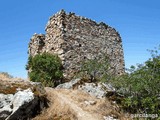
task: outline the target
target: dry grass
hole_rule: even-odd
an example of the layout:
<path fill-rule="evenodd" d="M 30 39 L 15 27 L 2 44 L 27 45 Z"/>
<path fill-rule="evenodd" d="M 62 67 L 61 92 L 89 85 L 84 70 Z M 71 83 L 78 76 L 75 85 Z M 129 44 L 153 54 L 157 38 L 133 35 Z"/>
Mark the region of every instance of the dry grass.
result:
<path fill-rule="evenodd" d="M 0 72 L 0 80 L 13 80 L 17 81 L 18 80 L 22 80 L 22 78 L 14 77 L 9 74 L 4 72 Z"/>
<path fill-rule="evenodd" d="M 9 77 L 2 73 L 0 73 L 0 79 L 4 80 L 11 79 Z"/>
<path fill-rule="evenodd" d="M 112 104 L 109 100 L 105 99 L 98 99 L 88 94 L 78 90 L 68 90 L 62 89 L 56 90 L 52 88 L 46 88 L 48 100 L 50 101 L 49 106 L 49 108 L 44 110 L 43 111 L 42 113 L 33 119 L 34 120 L 102 120 L 104 119 L 103 116 L 113 116 L 121 120 L 127 120 L 124 115 L 125 114 L 121 113 L 119 108 L 116 104 Z M 95 101 L 96 104 L 92 105 L 88 105 L 84 102 L 86 101 Z"/>
<path fill-rule="evenodd" d="M 76 117 L 75 116 L 71 111 L 68 105 L 64 105 L 63 102 L 64 101 L 59 100 L 59 98 L 55 92 L 48 88 L 46 88 L 47 93 L 47 97 L 50 102 L 49 104 L 49 108 L 48 109 L 44 109 L 41 114 L 33 119 L 34 120 L 76 120 Z"/>
<path fill-rule="evenodd" d="M 4 77 L 0 79 L 0 93 L 5 94 L 15 94 L 17 91 L 21 90 L 25 90 L 29 88 L 31 89 L 34 94 L 34 95 L 39 96 L 46 96 L 45 90 L 44 89 L 41 85 L 37 84 L 32 84 L 30 81 L 17 78 L 7 78 L 5 79 Z"/>
<path fill-rule="evenodd" d="M 47 99 L 50 101 L 49 106 L 48 108 L 43 110 L 41 114 L 32 119 L 35 120 L 103 120 L 103 116 L 114 116 L 114 118 L 117 118 L 121 120 L 128 120 L 128 118 L 125 118 L 124 112 L 123 114 L 120 110 L 120 109 L 117 104 L 113 104 L 112 102 L 107 99 L 98 99 L 84 92 L 77 90 L 76 89 L 77 85 L 76 87 L 75 85 L 74 90 L 58 89 L 58 90 L 51 88 L 46 88 L 47 95 Z M 9 94 L 15 93 L 17 89 L 27 89 L 28 87 L 32 88 L 32 90 L 35 94 L 36 95 L 40 95 L 40 91 L 39 90 L 36 86 L 32 86 L 30 83 L 19 78 L 11 78 L 4 74 L 0 74 L 0 93 Z M 84 101 L 95 101 L 95 105 L 89 105 Z M 83 85 L 83 80 L 82 83 L 78 83 Z"/>
<path fill-rule="evenodd" d="M 23 89 L 27 89 L 29 86 L 25 84 L 24 84 L 23 80 L 19 78 L 15 78 L 11 77 L 12 76 L 7 73 L 3 72 L 1 72 L 0 75 L 0 93 L 7 94 L 14 94 L 17 90 L 19 88 Z"/>

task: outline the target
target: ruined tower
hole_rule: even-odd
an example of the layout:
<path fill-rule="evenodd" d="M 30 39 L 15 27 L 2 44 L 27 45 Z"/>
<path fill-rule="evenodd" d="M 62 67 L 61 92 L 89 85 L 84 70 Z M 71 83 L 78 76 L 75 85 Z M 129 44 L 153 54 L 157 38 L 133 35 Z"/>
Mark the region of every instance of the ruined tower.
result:
<path fill-rule="evenodd" d="M 39 53 L 48 52 L 54 54 L 58 54 L 62 61 L 64 69 L 64 76 L 67 78 L 71 78 L 73 77 L 75 72 L 77 72 L 80 68 L 80 66 L 81 62 L 87 59 L 92 59 L 96 58 L 101 59 L 106 55 L 110 60 L 111 67 L 112 67 L 116 74 L 119 74 L 124 73 L 124 58 L 123 54 L 122 41 L 120 36 L 118 32 L 113 28 L 109 26 L 102 22 L 100 23 L 96 23 L 96 22 L 84 17 L 78 16 L 73 13 L 68 13 L 68 14 L 63 10 L 61 10 L 61 11 L 51 17 L 50 18 L 45 28 L 46 34 L 35 34 L 33 35 L 29 44 L 29 55 L 34 56 Z"/>

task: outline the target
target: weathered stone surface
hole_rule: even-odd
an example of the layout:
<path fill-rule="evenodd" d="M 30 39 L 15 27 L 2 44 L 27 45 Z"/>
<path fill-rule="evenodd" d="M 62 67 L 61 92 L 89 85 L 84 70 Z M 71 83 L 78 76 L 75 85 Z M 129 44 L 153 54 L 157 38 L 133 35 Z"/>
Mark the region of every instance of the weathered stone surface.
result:
<path fill-rule="evenodd" d="M 57 89 L 73 89 L 77 88 L 78 89 L 86 92 L 93 96 L 97 97 L 98 98 L 103 98 L 107 96 L 107 95 L 109 96 L 116 92 L 114 86 L 113 88 L 110 84 L 100 83 L 84 83 L 86 82 L 82 80 L 84 79 L 77 78 L 63 84 L 58 85 L 56 88 Z"/>
<path fill-rule="evenodd" d="M 34 54 L 36 52 L 37 53 L 41 53 L 43 48 L 45 44 L 44 42 L 45 36 L 44 34 L 36 34 L 36 33 L 32 36 L 31 41 L 33 41 L 29 44 L 30 48 L 28 49 L 33 49 L 36 51 L 29 50 L 29 52 L 28 50 L 29 54 Z"/>
<path fill-rule="evenodd" d="M 44 107 L 46 103 L 45 94 L 46 96 L 44 88 L 42 87 L 40 83 L 35 83 L 28 81 L 20 80 L 14 81 L 16 80 L 0 80 L 0 120 L 20 120 L 29 119 L 33 117 L 40 112 L 40 110 Z"/>
<path fill-rule="evenodd" d="M 124 71 L 124 62 L 122 45 L 121 38 L 118 32 L 113 28 L 109 26 L 102 22 L 100 23 L 96 23 L 96 22 L 86 18 L 79 16 L 77 16 L 73 13 L 66 14 L 63 10 L 58 13 L 52 16 L 49 20 L 46 26 L 46 34 L 44 35 L 40 34 L 40 35 L 36 34 L 32 36 L 29 46 L 29 55 L 34 56 L 39 53 L 48 52 L 54 54 L 58 54 L 58 55 L 62 60 L 63 65 L 64 69 L 64 76 L 69 79 L 73 77 L 75 73 L 79 71 L 81 63 L 88 59 L 92 59 L 96 58 L 100 60 L 106 56 L 109 58 L 111 66 L 115 74 L 122 74 Z"/>
<path fill-rule="evenodd" d="M 97 98 L 102 98 L 106 97 L 107 92 L 103 89 L 101 84 L 89 83 L 85 83 L 85 84 L 78 87 L 79 90 L 82 90 L 90 94 L 91 95 L 96 97 Z"/>
<path fill-rule="evenodd" d="M 101 99 L 102 98 L 106 97 L 108 94 L 115 93 L 115 88 L 113 87 L 109 84 L 101 83 L 96 83 L 98 84 L 94 83 L 86 83 L 83 85 L 81 85 L 77 88 L 80 90 L 82 90 L 90 94 L 91 95 Z"/>
<path fill-rule="evenodd" d="M 111 116 L 104 116 L 104 120 L 120 120 L 118 119 L 117 119 Z"/>
<path fill-rule="evenodd" d="M 61 88 L 66 89 L 70 89 L 74 87 L 81 79 L 79 78 L 72 80 L 69 82 L 67 82 L 63 84 L 58 85 L 56 88 L 57 89 L 63 89 Z"/>
<path fill-rule="evenodd" d="M 85 101 L 85 104 L 88 105 L 95 105 L 96 103 L 96 101 Z"/>

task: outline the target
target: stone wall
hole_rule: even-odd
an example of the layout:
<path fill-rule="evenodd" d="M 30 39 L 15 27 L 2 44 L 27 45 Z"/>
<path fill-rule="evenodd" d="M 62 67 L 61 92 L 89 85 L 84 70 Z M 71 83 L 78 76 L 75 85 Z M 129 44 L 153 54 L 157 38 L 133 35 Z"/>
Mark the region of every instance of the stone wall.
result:
<path fill-rule="evenodd" d="M 121 38 L 118 32 L 113 28 L 109 26 L 102 22 L 100 23 L 96 23 L 96 22 L 86 18 L 79 16 L 77 16 L 73 13 L 66 14 L 65 11 L 61 10 L 61 11 L 51 17 L 48 22 L 45 31 L 46 29 L 46 35 L 40 34 L 41 35 L 36 34 L 32 36 L 29 46 L 29 55 L 33 56 L 39 53 L 48 52 L 54 54 L 59 54 L 57 55 L 61 58 L 64 68 L 64 74 L 66 78 L 70 78 L 74 76 L 75 72 L 79 72 L 78 71 L 82 62 L 88 59 L 94 59 L 96 58 L 100 60 L 101 59 L 105 56 L 109 57 L 111 66 L 116 74 L 120 74 L 124 73 L 124 61 L 122 43 Z"/>

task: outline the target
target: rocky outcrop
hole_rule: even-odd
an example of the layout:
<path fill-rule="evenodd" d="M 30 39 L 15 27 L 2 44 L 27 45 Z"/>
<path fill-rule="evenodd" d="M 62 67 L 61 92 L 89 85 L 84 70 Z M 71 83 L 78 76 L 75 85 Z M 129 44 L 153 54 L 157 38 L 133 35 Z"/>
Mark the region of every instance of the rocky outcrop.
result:
<path fill-rule="evenodd" d="M 29 119 L 33 117 L 41 111 L 47 104 L 46 101 L 47 103 L 46 97 L 45 99 L 46 94 L 44 89 L 40 83 L 34 83 L 29 81 L 19 80 L 13 80 L 9 79 L 11 80 L 0 80 L 0 120 L 24 120 Z"/>
<path fill-rule="evenodd" d="M 56 87 L 56 89 L 71 89 L 78 84 L 81 80 L 80 78 L 76 78 L 78 79 L 74 79 L 68 82 L 61 84 Z"/>
<path fill-rule="evenodd" d="M 85 81 L 84 80 L 84 79 L 77 78 L 63 84 L 58 85 L 56 88 L 57 89 L 76 89 L 84 91 L 88 93 L 92 96 L 95 96 L 97 98 L 104 98 L 108 95 L 111 95 L 115 93 L 116 92 L 114 86 L 113 88 L 111 84 L 101 83 L 88 83 Z"/>
<path fill-rule="evenodd" d="M 109 100 L 108 98 L 106 99 L 107 94 L 115 92 L 114 88 L 109 84 L 97 83 L 87 83 L 86 84 L 87 80 L 78 78 L 74 79 L 69 82 L 59 85 L 56 89 L 54 88 L 47 87 L 44 89 L 41 84 L 25 80 L 9 78 L 5 77 L 2 81 L 0 77 L 0 120 L 57 120 L 95 120 L 117 120 L 123 118 L 126 120 L 124 113 L 121 112 L 119 107 L 116 103 Z M 46 107 L 46 109 L 42 108 Z"/>
<path fill-rule="evenodd" d="M 120 112 L 120 109 L 117 103 L 118 102 L 122 100 L 123 96 L 119 95 L 111 84 L 107 83 L 92 83 L 88 82 L 84 79 L 77 78 L 63 84 L 58 85 L 52 94 L 55 94 L 57 91 L 57 94 L 55 98 L 54 105 L 56 107 L 58 107 L 58 109 L 62 109 L 64 116 L 66 113 L 66 111 L 64 110 L 70 110 L 72 114 L 72 116 L 66 116 L 73 119 L 90 120 L 125 120 L 129 118 L 125 118 L 124 113 Z M 70 104 L 72 103 L 77 105 L 74 110 L 73 105 Z M 86 113 L 86 111 L 90 111 L 88 112 L 93 114 L 91 115 Z M 65 98 L 69 97 L 73 100 L 72 101 L 68 99 Z M 77 116 L 82 114 L 83 118 L 80 117 L 82 116 Z M 77 106 L 81 108 L 82 109 L 77 108 Z M 85 110 L 85 114 L 83 111 L 81 110 Z M 63 92 L 63 96 L 61 95 Z M 54 114 L 58 114 L 60 113 L 56 113 Z M 59 99 L 59 100 L 55 100 L 57 99 Z M 111 106 L 108 105 L 111 104 Z M 97 111 L 96 112 L 96 113 L 93 112 Z M 50 90 L 52 89 L 47 89 Z M 55 103 L 56 101 L 56 105 Z M 65 105 L 65 109 L 64 108 Z M 94 107 L 94 111 L 93 109 Z"/>
<path fill-rule="evenodd" d="M 35 34 L 33 35 L 29 44 L 29 55 L 31 56 L 35 56 L 35 55 L 40 53 L 47 52 L 54 54 L 58 54 L 62 61 L 64 69 L 64 76 L 69 79 L 73 77 L 77 71 L 78 72 L 79 72 L 81 64 L 86 60 L 91 59 L 95 59 L 95 58 L 101 61 L 104 57 L 108 57 L 113 72 L 118 75 L 124 73 L 124 61 L 123 54 L 122 41 L 120 36 L 118 32 L 113 28 L 109 26 L 102 22 L 101 23 L 97 23 L 94 21 L 84 17 L 78 16 L 73 13 L 66 14 L 64 10 L 62 10 L 56 14 L 51 17 L 50 18 L 46 26 L 46 33 L 45 35 L 41 34 Z"/>
<path fill-rule="evenodd" d="M 93 96 L 95 96 L 97 98 L 102 98 L 106 97 L 109 92 L 110 92 L 114 93 L 115 91 L 115 89 L 109 84 L 99 83 L 95 84 L 97 83 L 85 83 L 84 85 L 80 85 L 78 88 L 78 89 L 86 92 Z"/>

